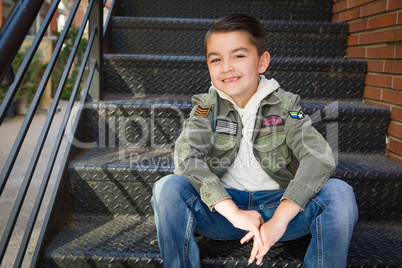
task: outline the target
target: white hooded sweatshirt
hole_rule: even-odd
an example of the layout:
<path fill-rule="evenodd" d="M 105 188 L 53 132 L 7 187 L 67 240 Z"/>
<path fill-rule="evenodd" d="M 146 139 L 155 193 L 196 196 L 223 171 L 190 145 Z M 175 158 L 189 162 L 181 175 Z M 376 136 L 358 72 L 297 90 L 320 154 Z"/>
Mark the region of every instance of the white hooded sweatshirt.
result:
<path fill-rule="evenodd" d="M 256 92 L 248 102 L 244 108 L 239 108 L 230 96 L 220 91 L 216 87 L 212 86 L 217 92 L 221 98 L 230 101 L 241 116 L 243 128 L 242 133 L 243 137 L 240 143 L 239 151 L 235 160 L 221 178 L 222 183 L 225 188 L 227 188 L 253 192 L 255 191 L 276 190 L 280 188 L 279 184 L 270 178 L 268 174 L 263 170 L 260 164 L 253 154 L 252 134 L 254 129 L 257 112 L 263 99 L 274 91 L 280 87 L 277 81 L 273 79 L 268 80 L 261 74 L 258 87 Z"/>

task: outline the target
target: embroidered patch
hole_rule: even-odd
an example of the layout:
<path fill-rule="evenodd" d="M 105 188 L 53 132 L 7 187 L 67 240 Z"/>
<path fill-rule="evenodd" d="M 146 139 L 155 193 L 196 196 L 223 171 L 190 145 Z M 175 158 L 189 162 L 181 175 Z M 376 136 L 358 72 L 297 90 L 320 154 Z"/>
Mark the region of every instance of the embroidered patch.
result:
<path fill-rule="evenodd" d="M 261 127 L 267 127 L 283 125 L 284 124 L 283 120 L 280 116 L 274 115 L 270 116 L 269 116 L 263 119 Z"/>
<path fill-rule="evenodd" d="M 301 109 L 298 111 L 290 111 L 289 113 L 291 117 L 291 118 L 296 119 L 301 119 L 305 118 L 305 116 Z"/>
<path fill-rule="evenodd" d="M 202 106 L 198 104 L 196 109 L 194 113 L 197 117 L 207 117 L 211 108 L 212 107 L 202 107 Z"/>
<path fill-rule="evenodd" d="M 232 135 L 236 135 L 237 133 L 237 124 L 236 122 L 232 122 L 225 120 L 218 119 L 216 122 L 216 125 L 215 132 L 225 134 Z"/>

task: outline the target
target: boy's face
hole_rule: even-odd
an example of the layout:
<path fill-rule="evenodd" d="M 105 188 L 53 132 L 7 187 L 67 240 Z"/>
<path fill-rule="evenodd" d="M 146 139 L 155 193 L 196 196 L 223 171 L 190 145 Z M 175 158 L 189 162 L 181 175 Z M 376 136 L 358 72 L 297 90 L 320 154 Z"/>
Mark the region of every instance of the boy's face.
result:
<path fill-rule="evenodd" d="M 259 74 L 265 72 L 269 64 L 270 57 L 267 51 L 261 56 L 258 55 L 257 48 L 250 41 L 249 33 L 242 31 L 232 31 L 234 32 L 213 33 L 207 38 L 206 49 L 207 62 L 211 80 L 214 86 L 231 97 L 237 104 L 240 108 L 244 107 L 256 91 L 259 83 Z"/>

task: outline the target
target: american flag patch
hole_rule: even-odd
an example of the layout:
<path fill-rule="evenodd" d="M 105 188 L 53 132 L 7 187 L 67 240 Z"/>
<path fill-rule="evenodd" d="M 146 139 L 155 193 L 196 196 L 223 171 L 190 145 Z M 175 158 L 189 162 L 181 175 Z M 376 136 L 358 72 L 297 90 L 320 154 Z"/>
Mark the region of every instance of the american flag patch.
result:
<path fill-rule="evenodd" d="M 197 104 L 196 110 L 194 111 L 194 115 L 196 115 L 198 117 L 207 117 L 211 108 L 212 107 L 202 107 L 201 105 Z"/>
<path fill-rule="evenodd" d="M 216 125 L 215 132 L 225 134 L 232 135 L 236 135 L 237 133 L 237 123 L 219 119 L 216 121 Z"/>

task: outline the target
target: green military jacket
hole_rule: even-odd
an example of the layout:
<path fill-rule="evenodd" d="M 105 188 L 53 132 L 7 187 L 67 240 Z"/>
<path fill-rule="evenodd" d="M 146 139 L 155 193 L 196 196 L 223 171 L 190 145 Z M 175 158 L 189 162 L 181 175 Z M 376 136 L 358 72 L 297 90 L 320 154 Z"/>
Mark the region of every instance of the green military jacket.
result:
<path fill-rule="evenodd" d="M 331 149 L 325 140 L 312 125 L 310 118 L 304 115 L 299 104 L 299 96 L 285 91 L 279 88 L 262 100 L 257 115 L 252 137 L 254 154 L 266 173 L 282 187 L 287 189 L 281 199 L 287 199 L 295 203 L 303 210 L 322 188 L 335 169 L 335 164 Z M 174 155 L 175 167 L 174 173 L 184 176 L 199 193 L 203 202 L 212 210 L 215 204 L 231 197 L 220 183 L 220 177 L 234 161 L 238 152 L 242 133 L 242 122 L 240 116 L 231 102 L 220 98 L 216 91 L 212 89 L 211 93 L 192 96 L 192 100 L 194 107 L 189 118 L 185 120 L 183 130 L 176 142 Z"/>

